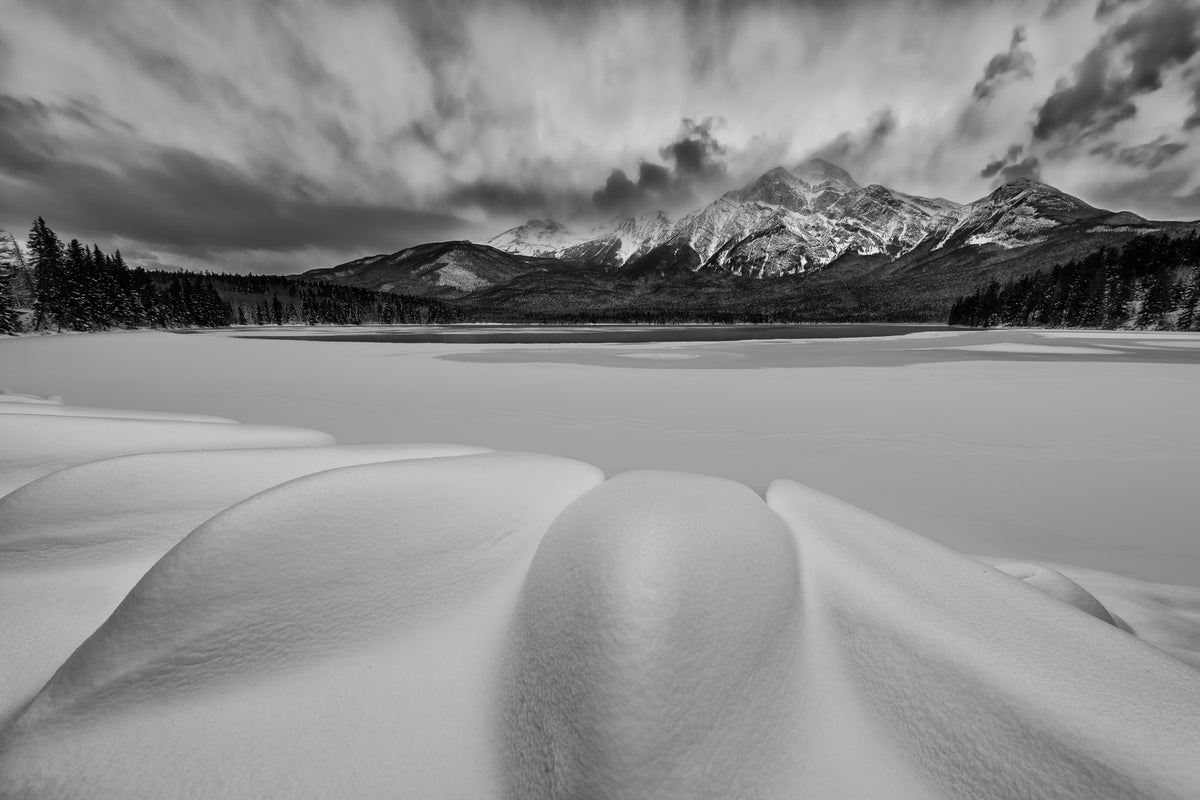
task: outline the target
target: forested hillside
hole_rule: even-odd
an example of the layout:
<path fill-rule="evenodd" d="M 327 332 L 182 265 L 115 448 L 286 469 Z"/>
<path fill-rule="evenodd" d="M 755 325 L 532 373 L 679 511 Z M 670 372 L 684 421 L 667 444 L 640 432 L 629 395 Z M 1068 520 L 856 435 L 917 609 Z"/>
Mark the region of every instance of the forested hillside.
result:
<path fill-rule="evenodd" d="M 982 327 L 1002 325 L 1039 327 L 1120 328 L 1175 330 L 1200 330 L 1200 238 L 1195 231 L 1184 237 L 1149 235 L 1136 237 L 1120 248 L 1102 248 L 1083 258 L 1001 284 L 994 282 L 957 302 L 950 311 L 949 324 Z"/>
<path fill-rule="evenodd" d="M 65 245 L 40 217 L 31 228 L 26 253 L 34 274 L 31 307 L 22 315 L 11 283 L 16 273 L 0 273 L 0 333 L 16 333 L 23 329 L 88 331 L 118 328 L 176 328 L 281 324 L 427 324 L 457 320 L 460 312 L 439 301 L 287 277 L 159 271 L 128 267 L 119 251 L 107 255 L 96 245 L 89 248 L 74 239 Z"/>

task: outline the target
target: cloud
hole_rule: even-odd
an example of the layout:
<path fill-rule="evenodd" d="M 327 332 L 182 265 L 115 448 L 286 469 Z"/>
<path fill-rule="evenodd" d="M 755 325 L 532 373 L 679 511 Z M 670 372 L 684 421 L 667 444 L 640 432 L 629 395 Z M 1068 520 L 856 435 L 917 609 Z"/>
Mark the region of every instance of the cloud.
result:
<path fill-rule="evenodd" d="M 1032 77 L 1035 61 L 1031 52 L 1025 47 L 1026 31 L 1023 26 L 1016 26 L 1013 31 L 1008 51 L 993 56 L 985 67 L 983 78 L 974 86 L 973 97 L 980 101 L 989 99 L 1001 84 L 1010 80 Z"/>
<path fill-rule="evenodd" d="M 720 123 L 712 118 L 705 119 L 700 122 L 685 118 L 682 122 L 680 135 L 676 140 L 660 149 L 660 156 L 673 163 L 676 177 L 680 179 L 709 179 L 718 177 L 724 173 L 725 166 L 720 159 L 725 154 L 725 149 L 715 138 L 712 133 L 713 126 Z"/>
<path fill-rule="evenodd" d="M 996 178 L 993 187 L 997 186 L 1012 180 L 1021 179 L 1041 180 L 1041 167 L 1039 159 L 1032 155 L 1023 155 L 1024 147 L 1020 145 L 1013 145 L 1008 150 L 1005 155 L 988 163 L 980 172 L 980 177 L 987 178 Z"/>
<path fill-rule="evenodd" d="M 1136 99 L 1161 88 L 1168 70 L 1186 63 L 1200 50 L 1200 8 L 1188 0 L 1156 0 L 1110 28 L 1076 66 L 1071 79 L 1062 81 L 1037 111 L 1033 132 L 1035 140 L 1044 141 L 1054 138 L 1081 139 L 1110 131 L 1117 124 L 1137 115 Z"/>
<path fill-rule="evenodd" d="M 74 236 L 107 240 L 114 236 L 170 250 L 186 257 L 203 259 L 240 250 L 264 249 L 285 252 L 307 248 L 394 250 L 464 229 L 468 223 L 456 217 L 383 204 L 357 204 L 322 197 L 320 188 L 304 175 L 275 168 L 254 172 L 180 148 L 141 146 L 123 151 L 110 150 L 104 165 L 82 160 L 56 131 L 66 125 L 101 127 L 105 125 L 77 107 L 54 107 L 39 102 L 0 96 L 0 201 L 0 217 L 19 218 L 31 208 Z"/>
<path fill-rule="evenodd" d="M 1140 0 L 1099 0 L 1095 10 L 1095 17 L 1098 19 L 1104 19 L 1110 17 L 1122 8 L 1140 2 Z"/>
<path fill-rule="evenodd" d="M 1192 94 L 1192 101 L 1193 113 L 1185 120 L 1184 125 L 1185 130 L 1194 130 L 1200 127 L 1200 64 L 1195 64 L 1190 67 L 1185 74 L 1190 85 L 1190 90 Z"/>
<path fill-rule="evenodd" d="M 621 211 L 626 210 L 636 205 L 644 194 L 637 184 L 630 180 L 623 170 L 614 168 L 607 179 L 605 185 L 593 194 L 593 201 L 600 210 L 606 212 Z"/>
<path fill-rule="evenodd" d="M 657 204 L 669 208 L 696 199 L 697 191 L 718 182 L 726 173 L 726 165 L 723 159 L 728 149 L 714 137 L 713 130 L 721 121 L 709 118 L 699 121 L 684 117 L 676 138 L 659 149 L 659 156 L 669 163 L 670 167 L 642 160 L 639 164 L 637 182 L 633 181 L 621 168 L 612 169 L 603 187 L 592 193 L 594 206 L 603 213 L 635 213 Z"/>
<path fill-rule="evenodd" d="M 1107 142 L 1097 146 L 1091 152 L 1096 155 L 1102 155 L 1121 165 L 1154 170 L 1187 148 L 1187 143 L 1168 140 L 1166 136 L 1160 136 L 1154 140 L 1140 145 L 1128 146 L 1121 146 L 1113 142 Z"/>
<path fill-rule="evenodd" d="M 1135 204 L 1146 209 L 1151 218 L 1185 219 L 1200 221 L 1200 189 L 1193 184 L 1186 173 L 1176 170 L 1161 170 L 1156 172 L 1101 179 L 1092 190 L 1090 199 L 1104 207 L 1119 207 Z"/>
<path fill-rule="evenodd" d="M 810 152 L 809 156 L 826 160 L 853 172 L 858 168 L 869 163 L 878 156 L 897 129 L 897 120 L 895 114 L 890 107 L 871 114 L 863 128 L 856 131 L 843 131 L 833 138 Z"/>
<path fill-rule="evenodd" d="M 1049 0 L 1046 6 L 1046 9 L 1043 15 L 1044 18 L 1053 18 L 1077 6 L 1083 0 Z"/>

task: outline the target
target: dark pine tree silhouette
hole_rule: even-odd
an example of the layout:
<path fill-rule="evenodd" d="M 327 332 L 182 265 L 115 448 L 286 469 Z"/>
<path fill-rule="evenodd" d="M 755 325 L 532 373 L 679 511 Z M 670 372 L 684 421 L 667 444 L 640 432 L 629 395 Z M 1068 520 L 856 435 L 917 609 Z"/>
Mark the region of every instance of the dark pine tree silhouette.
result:
<path fill-rule="evenodd" d="M 1200 236 L 1194 230 L 1187 235 L 1173 238 L 1164 234 L 1137 236 L 1120 249 L 1103 248 L 1080 260 L 1054 266 L 1049 272 L 1038 272 L 1008 281 L 1002 286 L 994 282 L 955 302 L 947 319 L 950 324 L 980 327 L 999 325 L 1098 328 L 1141 328 L 1194 330 L 1200 327 Z"/>
<path fill-rule="evenodd" d="M 34 329 L 42 329 L 53 324 L 61 329 L 62 293 L 64 255 L 62 243 L 40 216 L 31 227 L 27 248 L 31 263 L 36 275 L 34 303 Z"/>
<path fill-rule="evenodd" d="M 21 329 L 19 318 L 15 306 L 15 301 L 11 286 L 10 276 L 0 274 L 0 334 L 18 334 Z"/>

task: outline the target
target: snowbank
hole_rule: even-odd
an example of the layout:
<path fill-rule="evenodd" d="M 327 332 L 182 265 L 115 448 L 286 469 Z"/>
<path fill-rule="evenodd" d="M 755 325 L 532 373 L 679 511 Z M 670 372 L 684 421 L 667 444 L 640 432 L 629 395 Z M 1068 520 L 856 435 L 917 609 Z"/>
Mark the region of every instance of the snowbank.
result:
<path fill-rule="evenodd" d="M 1017 579 L 789 480 L 771 485 L 766 500 L 788 523 L 797 539 L 809 614 L 819 619 L 805 645 L 839 664 L 838 675 L 910 765 L 930 783 L 930 796 L 983 798 L 1042 797 L 1195 797 L 1200 785 L 1200 672 L 1102 621 Z"/>
<path fill-rule="evenodd" d="M 524 454 L 488 454 L 349 467 L 300 478 L 238 504 L 196 529 L 152 568 L 106 622 L 77 650 L 0 738 L 0 793 L 50 796 L 131 797 L 395 796 L 490 796 L 498 783 L 488 703 L 506 621 L 539 538 L 563 506 L 603 480 L 596 468 L 563 459 Z"/>
<path fill-rule="evenodd" d="M 786 527 L 748 487 L 721 479 L 676 473 L 636 472 L 618 475 L 568 508 L 545 534 L 527 578 L 514 625 L 500 733 L 505 742 L 507 796 L 517 798 L 676 798 L 781 797 L 791 787 L 791 743 L 798 726 L 794 680 L 802 604 L 795 548 Z"/>
<path fill-rule="evenodd" d="M 302 446 L 328 437 L 302 430 L 182 421 L 76 416 L 0 414 L 0 475 L 69 463 L 0 497 L 0 796 L 81 798 L 446 797 L 574 798 L 883 797 L 1195 798 L 1200 791 L 1200 671 L 1184 662 L 1200 663 L 1200 592 L 1056 565 L 1002 562 L 996 569 L 795 482 L 775 481 L 764 499 L 739 482 L 692 474 L 638 470 L 609 479 L 589 464 L 553 456 L 486 452 L 458 445 Z M 158 442 L 174 451 L 89 459 Z"/>
<path fill-rule="evenodd" d="M 137 453 L 185 450 L 311 446 L 333 444 L 333 437 L 317 431 L 271 426 L 217 424 L 184 420 L 77 416 L 70 414 L 44 414 L 2 413 L 0 417 L 0 441 L 4 446 L 4 456 L 0 466 L 0 496 L 40 476 L 59 469 L 107 457 Z"/>
<path fill-rule="evenodd" d="M 103 622 L 139 579 L 164 553 L 205 520 L 230 506 L 274 486 L 308 474 L 355 464 L 480 453 L 482 449 L 459 445 L 395 445 L 174 452 L 124 456 L 71 467 L 39 478 L 0 498 L 0 627 L 7 645 L 0 652 L 0 720 L 32 696 L 81 642 Z"/>

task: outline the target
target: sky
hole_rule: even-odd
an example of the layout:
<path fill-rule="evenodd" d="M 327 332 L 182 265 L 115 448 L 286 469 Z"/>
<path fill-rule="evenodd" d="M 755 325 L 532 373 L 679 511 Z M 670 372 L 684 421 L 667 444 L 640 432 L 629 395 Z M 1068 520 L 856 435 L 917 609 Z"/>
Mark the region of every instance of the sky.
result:
<path fill-rule="evenodd" d="M 896 0 L 748 0 L 208 0 L 0 0 L 0 227 L 22 239 L 39 214 L 62 236 L 119 248 L 135 264 L 262 272 L 297 272 L 430 241 L 486 238 L 527 219 L 553 217 L 579 228 L 642 209 L 692 209 L 772 168 L 817 155 L 848 169 L 858 181 L 967 203 L 1013 177 L 1036 177 L 1095 205 L 1161 219 L 1200 219 L 1200 0 Z"/>

